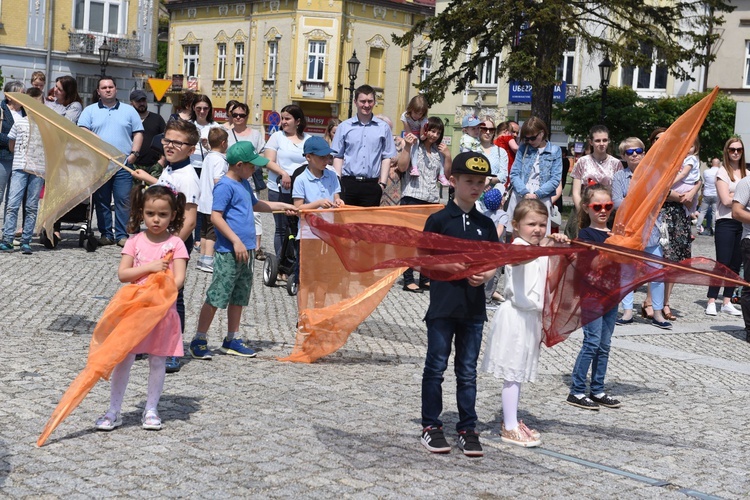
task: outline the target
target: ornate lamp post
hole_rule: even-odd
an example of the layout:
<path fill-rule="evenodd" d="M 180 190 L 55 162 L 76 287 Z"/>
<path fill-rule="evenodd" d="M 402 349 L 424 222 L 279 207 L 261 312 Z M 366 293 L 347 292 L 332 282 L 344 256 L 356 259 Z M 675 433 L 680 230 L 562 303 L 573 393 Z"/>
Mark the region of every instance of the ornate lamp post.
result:
<path fill-rule="evenodd" d="M 349 91 L 350 92 L 349 107 L 348 117 L 351 118 L 352 114 L 352 110 L 355 87 L 354 85 L 357 75 L 358 69 L 360 65 L 360 61 L 356 57 L 356 51 L 353 51 L 353 55 L 347 62 L 350 82 Z"/>
<path fill-rule="evenodd" d="M 99 48 L 99 53 L 101 76 L 104 77 L 106 70 L 108 64 L 108 60 L 111 52 L 111 49 L 107 42 L 107 40 L 105 37 L 104 41 Z"/>
<path fill-rule="evenodd" d="M 600 123 L 605 124 L 605 106 L 608 86 L 609 86 L 613 65 L 613 64 L 606 53 L 604 60 L 598 65 L 600 73 L 601 104 Z"/>

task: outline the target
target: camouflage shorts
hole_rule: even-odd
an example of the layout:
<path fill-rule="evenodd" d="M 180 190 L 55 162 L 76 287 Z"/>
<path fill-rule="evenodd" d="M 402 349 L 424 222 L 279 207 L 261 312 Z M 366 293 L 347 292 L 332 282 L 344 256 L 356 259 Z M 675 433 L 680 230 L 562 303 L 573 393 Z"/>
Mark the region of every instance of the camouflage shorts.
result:
<path fill-rule="evenodd" d="M 249 259 L 247 263 L 238 262 L 232 252 L 216 252 L 214 256 L 212 281 L 207 292 L 206 303 L 217 308 L 225 309 L 229 305 L 248 306 L 252 287 L 253 275 L 254 251 L 249 251 Z"/>

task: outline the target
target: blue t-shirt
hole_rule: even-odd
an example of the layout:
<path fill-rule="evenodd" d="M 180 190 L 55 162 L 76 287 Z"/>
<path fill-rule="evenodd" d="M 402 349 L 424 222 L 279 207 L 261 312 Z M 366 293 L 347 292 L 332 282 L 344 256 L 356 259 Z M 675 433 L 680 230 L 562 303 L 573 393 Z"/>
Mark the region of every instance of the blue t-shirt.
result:
<path fill-rule="evenodd" d="M 214 187 L 212 210 L 220 212 L 232 231 L 237 235 L 249 251 L 256 248 L 256 237 L 253 213 L 253 206 L 259 201 L 252 193 L 251 186 L 247 180 L 236 181 L 224 175 Z M 232 252 L 234 247 L 230 240 L 216 228 L 216 239 L 215 252 Z"/>
<path fill-rule="evenodd" d="M 335 172 L 325 169 L 321 178 L 317 178 L 307 167 L 294 181 L 292 199 L 303 199 L 305 204 L 314 202 L 323 199 L 334 201 L 334 195 L 341 192 L 338 177 Z"/>
<path fill-rule="evenodd" d="M 596 243 L 604 243 L 609 236 L 608 231 L 599 230 L 589 226 L 590 227 L 582 228 L 578 233 L 578 239 L 586 241 L 590 241 Z"/>
<path fill-rule="evenodd" d="M 135 108 L 118 100 L 113 108 L 108 108 L 100 102 L 87 106 L 80 115 L 78 122 L 79 126 L 90 130 L 106 142 L 112 145 L 124 154 L 128 154 L 132 149 L 132 142 L 133 134 L 137 132 L 143 132 L 144 128 L 141 120 Z"/>

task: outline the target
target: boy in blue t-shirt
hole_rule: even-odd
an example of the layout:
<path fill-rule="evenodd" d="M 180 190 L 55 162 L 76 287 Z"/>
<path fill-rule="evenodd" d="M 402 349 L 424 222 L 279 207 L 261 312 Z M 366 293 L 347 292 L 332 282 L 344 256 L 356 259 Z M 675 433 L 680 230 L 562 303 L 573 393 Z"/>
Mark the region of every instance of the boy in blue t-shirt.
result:
<path fill-rule="evenodd" d="M 259 201 L 253 194 L 248 180 L 252 175 L 256 166 L 266 165 L 269 160 L 257 154 L 252 143 L 245 141 L 234 143 L 227 151 L 226 156 L 229 167 L 226 175 L 219 180 L 214 189 L 211 219 L 216 231 L 216 238 L 213 276 L 198 321 L 197 332 L 190 345 L 190 352 L 194 359 L 211 359 L 212 354 L 207 345 L 207 332 L 218 308 L 227 308 L 227 323 L 228 331 L 220 349 L 225 354 L 247 357 L 253 357 L 257 354 L 238 337 L 242 308 L 248 305 L 253 279 L 253 255 L 255 248 L 255 231 L 253 211 L 270 212 L 277 210 L 286 210 L 290 216 L 294 214 L 294 206 L 286 203 Z"/>

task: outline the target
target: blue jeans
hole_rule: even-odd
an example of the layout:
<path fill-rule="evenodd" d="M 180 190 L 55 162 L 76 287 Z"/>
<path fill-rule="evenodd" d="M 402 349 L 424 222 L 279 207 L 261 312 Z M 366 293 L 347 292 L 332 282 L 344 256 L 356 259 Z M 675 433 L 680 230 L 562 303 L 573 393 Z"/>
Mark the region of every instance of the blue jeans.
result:
<path fill-rule="evenodd" d="M 591 366 L 591 375 L 590 394 L 598 394 L 604 392 L 604 383 L 607 367 L 611 341 L 618 309 L 615 307 L 600 317 L 583 326 L 584 337 L 583 344 L 575 363 L 572 374 L 571 394 L 585 394 L 587 373 Z"/>
<path fill-rule="evenodd" d="M 10 178 L 12 169 L 12 165 L 13 159 L 12 158 L 5 160 L 0 160 L 0 203 L 7 200 L 7 196 Z M 6 212 L 7 210 L 7 202 L 6 204 Z"/>
<path fill-rule="evenodd" d="M 442 427 L 442 422 L 439 418 L 442 411 L 442 384 L 451 351 L 451 344 L 455 341 L 455 351 L 454 368 L 457 386 L 456 395 L 460 421 L 456 424 L 457 431 L 472 430 L 476 427 L 477 417 L 475 408 L 476 396 L 477 362 L 482 340 L 483 321 L 471 321 L 460 319 L 441 318 L 426 320 L 427 326 L 428 343 L 422 382 L 422 426 Z"/>
<path fill-rule="evenodd" d="M 130 195 L 132 184 L 132 177 L 128 171 L 121 169 L 92 195 L 96 211 L 98 228 L 102 236 L 118 241 L 129 236 L 126 228 L 129 217 Z M 111 203 L 113 196 L 115 207 L 115 223 L 114 234 L 112 228 L 112 216 Z"/>
<path fill-rule="evenodd" d="M 21 244 L 30 244 L 32 239 L 37 217 L 40 193 L 44 183 L 44 179 L 21 170 L 13 170 L 10 179 L 10 184 L 7 207 L 3 232 L 3 243 L 12 244 L 20 209 L 25 195 L 26 209 L 21 240 Z"/>
<path fill-rule="evenodd" d="M 662 310 L 664 305 L 664 282 L 649 282 L 648 286 L 650 288 L 652 300 L 652 306 L 654 310 Z M 623 298 L 621 304 L 624 310 L 633 310 L 634 294 L 632 290 Z M 644 252 L 654 255 L 658 257 L 663 257 L 663 252 L 661 247 L 659 244 L 644 248 Z"/>
<path fill-rule="evenodd" d="M 274 248 L 277 259 L 281 260 L 281 253 L 284 240 L 287 237 L 289 229 L 289 224 L 288 217 L 282 213 L 280 214 L 272 214 L 275 222 L 274 244 Z M 282 193 L 279 191 L 268 190 L 268 200 L 271 202 L 280 202 L 292 204 L 293 202 L 291 193 Z"/>

